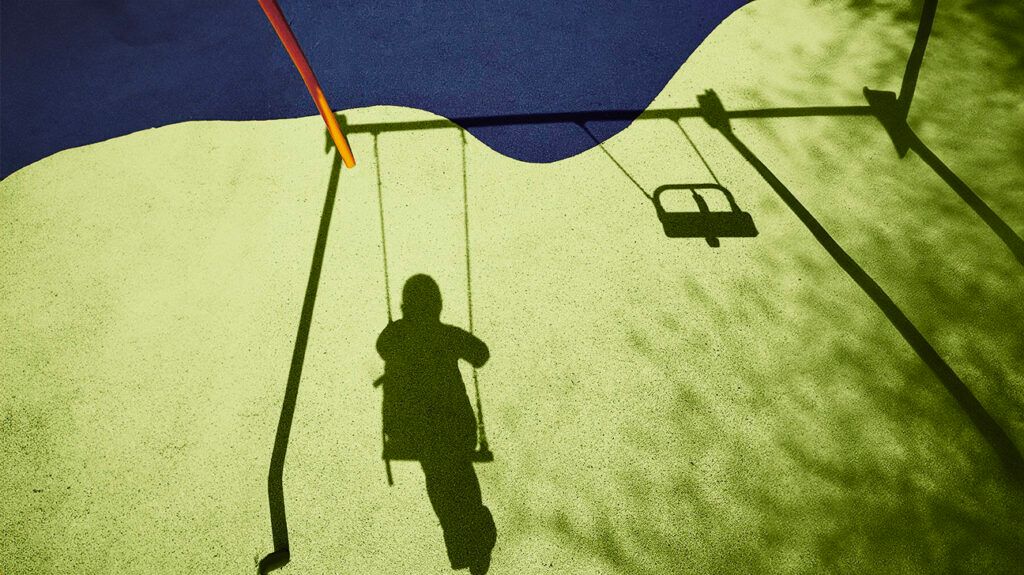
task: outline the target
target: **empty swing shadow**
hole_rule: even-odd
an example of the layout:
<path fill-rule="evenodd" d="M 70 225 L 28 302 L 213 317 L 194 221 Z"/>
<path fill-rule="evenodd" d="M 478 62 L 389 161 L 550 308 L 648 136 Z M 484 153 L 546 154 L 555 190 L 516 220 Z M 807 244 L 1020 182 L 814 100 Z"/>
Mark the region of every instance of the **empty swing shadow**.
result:
<path fill-rule="evenodd" d="M 335 149 L 329 181 L 319 227 L 291 362 L 268 474 L 268 494 L 272 536 L 274 550 L 259 561 L 258 570 L 261 575 L 288 564 L 290 554 L 283 485 L 283 472 L 305 355 L 326 245 L 340 175 L 341 157 Z"/>
<path fill-rule="evenodd" d="M 707 244 L 714 249 L 720 247 L 720 237 L 739 238 L 757 237 L 758 233 L 750 214 L 741 210 L 730 191 L 720 183 L 710 166 L 693 142 L 679 124 L 677 118 L 673 120 L 709 172 L 715 183 L 686 183 L 662 185 L 652 193 L 648 193 L 643 187 L 610 152 L 591 130 L 587 128 L 586 121 L 581 121 L 577 124 L 595 144 L 654 206 L 667 238 L 704 238 Z M 681 190 L 689 191 L 697 211 L 667 210 L 661 196 L 666 192 L 673 192 Z M 724 211 L 711 211 L 704 196 L 700 193 L 716 192 L 722 195 L 731 209 Z"/>
<path fill-rule="evenodd" d="M 657 188 L 652 197 L 658 217 L 662 224 L 666 236 L 672 238 L 704 238 L 710 247 L 720 247 L 720 238 L 749 238 L 758 236 L 758 232 L 750 214 L 741 210 L 730 191 L 718 184 L 669 184 Z M 698 211 L 670 211 L 665 208 L 661 199 L 663 192 L 684 190 L 691 191 L 692 198 Z M 707 193 L 717 191 L 727 200 L 730 209 L 723 211 L 711 211 L 700 191 Z"/>
<path fill-rule="evenodd" d="M 1010 476 L 1019 481 L 1024 479 L 1024 459 L 1016 445 L 965 384 L 883 289 L 834 239 L 798 199 L 742 141 L 733 133 L 727 122 L 712 118 L 708 120 L 730 143 L 751 166 L 758 172 L 834 260 L 872 300 L 924 363 L 932 371 L 997 455 Z"/>

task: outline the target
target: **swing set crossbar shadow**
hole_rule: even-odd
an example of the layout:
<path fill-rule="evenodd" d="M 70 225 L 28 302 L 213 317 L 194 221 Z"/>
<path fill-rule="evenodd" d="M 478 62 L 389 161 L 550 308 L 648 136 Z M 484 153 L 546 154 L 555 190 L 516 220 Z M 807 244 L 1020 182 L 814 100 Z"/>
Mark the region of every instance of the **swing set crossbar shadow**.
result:
<path fill-rule="evenodd" d="M 370 133 L 376 136 L 382 133 L 455 128 L 462 130 L 477 127 L 554 123 L 577 124 L 594 137 L 585 126 L 588 122 L 671 120 L 681 127 L 680 119 L 702 118 L 725 137 L 737 152 L 756 170 L 840 266 L 873 301 L 950 394 L 1002 462 L 1011 479 L 1024 481 L 1024 459 L 1016 445 L 959 377 L 881 287 L 867 274 L 772 172 L 731 130 L 730 120 L 829 117 L 874 117 L 888 133 L 901 159 L 911 149 L 965 201 L 1011 251 L 1020 264 L 1024 266 L 1024 242 L 978 195 L 930 150 L 907 124 L 911 102 L 939 0 L 925 0 L 914 45 L 910 54 L 899 94 L 865 88 L 866 105 L 787 107 L 727 111 L 712 90 L 698 97 L 698 107 L 638 110 L 628 109 L 464 117 L 441 120 L 407 121 L 345 125 L 345 115 L 337 114 L 347 134 Z M 331 218 L 339 180 L 341 157 L 335 152 L 314 251 L 268 475 L 268 494 L 274 550 L 256 563 L 261 575 L 286 565 L 291 559 L 283 487 L 283 471 Z M 690 184 L 662 186 L 653 195 L 646 192 L 601 145 L 597 143 L 650 201 L 672 187 L 688 189 L 696 195 L 695 187 L 724 188 L 717 184 Z M 669 223 L 659 214 L 668 236 L 673 225 L 686 227 L 685 216 L 668 215 Z M 756 236 L 752 220 L 748 224 L 734 220 L 726 225 L 739 227 L 732 231 Z M 689 230 L 673 228 L 680 237 L 694 237 Z M 405 459 L 401 453 L 394 453 L 392 459 Z"/>
<path fill-rule="evenodd" d="M 346 134 L 365 133 L 378 134 L 392 132 L 444 129 L 492 127 L 539 124 L 574 124 L 610 121 L 680 120 L 702 118 L 704 113 L 700 107 L 641 109 L 616 109 L 525 114 L 456 117 L 449 119 L 403 121 L 376 123 L 346 124 Z M 873 116 L 875 112 L 871 105 L 843 105 L 837 106 L 777 107 L 773 108 L 735 110 L 729 112 L 730 119 L 771 119 L 813 117 Z"/>

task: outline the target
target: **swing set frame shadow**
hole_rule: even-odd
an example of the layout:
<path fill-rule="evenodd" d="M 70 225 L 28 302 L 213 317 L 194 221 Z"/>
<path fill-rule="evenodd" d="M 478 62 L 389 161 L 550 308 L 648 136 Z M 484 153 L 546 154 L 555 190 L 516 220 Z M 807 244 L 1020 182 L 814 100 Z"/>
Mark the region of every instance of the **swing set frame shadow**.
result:
<path fill-rule="evenodd" d="M 1024 266 L 1024 240 L 918 137 L 907 121 L 939 0 L 925 0 L 918 28 L 899 93 L 864 88 L 865 105 L 791 107 L 727 110 L 712 89 L 697 97 L 697 107 L 644 110 L 622 109 L 550 113 L 467 117 L 433 120 L 359 124 L 347 124 L 343 114 L 336 114 L 345 134 L 370 133 L 376 138 L 383 133 L 453 128 L 453 122 L 463 133 L 469 128 L 552 123 L 573 123 L 586 130 L 586 123 L 604 121 L 671 120 L 702 118 L 724 138 L 752 166 L 833 259 L 870 298 L 939 381 L 997 455 L 1009 477 L 1016 482 L 1024 481 L 1024 457 L 1007 433 L 886 292 L 857 262 L 852 258 L 790 190 L 731 129 L 732 120 L 826 117 L 863 117 L 876 119 L 889 135 L 900 159 L 913 150 L 984 222 L 1008 248 L 1020 265 Z M 283 483 L 283 472 L 326 245 L 339 182 L 342 159 L 328 137 L 326 151 L 334 153 L 280 415 L 268 473 L 268 497 L 274 550 L 256 563 L 261 575 L 281 567 L 291 561 Z M 648 199 L 652 198 L 597 140 L 597 144 Z"/>

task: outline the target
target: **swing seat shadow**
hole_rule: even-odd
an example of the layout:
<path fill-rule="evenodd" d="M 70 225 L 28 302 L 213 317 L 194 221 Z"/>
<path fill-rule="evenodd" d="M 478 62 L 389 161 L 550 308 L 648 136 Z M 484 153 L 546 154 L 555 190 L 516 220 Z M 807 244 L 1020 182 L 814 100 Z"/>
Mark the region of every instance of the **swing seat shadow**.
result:
<path fill-rule="evenodd" d="M 399 438 L 394 437 L 385 432 L 383 438 L 382 458 L 385 462 L 394 461 L 422 461 L 422 454 L 415 446 L 403 441 Z M 474 463 L 489 463 L 494 461 L 494 455 L 487 442 L 485 433 L 478 424 L 477 448 L 469 453 L 468 460 Z M 380 387 L 386 379 L 384 375 L 373 382 L 373 387 Z"/>
<path fill-rule="evenodd" d="M 658 217 L 663 226 L 666 236 L 672 238 L 704 238 L 712 248 L 720 245 L 719 238 L 743 238 L 756 237 L 758 232 L 751 215 L 738 207 L 732 194 L 724 187 L 717 184 L 703 183 L 701 184 L 670 184 L 661 186 L 654 191 L 652 198 Z M 699 211 L 667 211 L 662 200 L 662 193 L 676 191 L 690 191 Z M 711 211 L 699 191 L 719 191 L 728 200 L 730 211 Z"/>
<path fill-rule="evenodd" d="M 417 461 L 421 460 L 421 456 L 413 447 L 395 440 L 389 437 L 385 436 L 384 445 L 382 452 L 382 459 L 394 461 Z M 494 461 L 494 453 L 486 446 L 480 446 L 469 454 L 469 461 L 476 463 L 486 463 Z"/>

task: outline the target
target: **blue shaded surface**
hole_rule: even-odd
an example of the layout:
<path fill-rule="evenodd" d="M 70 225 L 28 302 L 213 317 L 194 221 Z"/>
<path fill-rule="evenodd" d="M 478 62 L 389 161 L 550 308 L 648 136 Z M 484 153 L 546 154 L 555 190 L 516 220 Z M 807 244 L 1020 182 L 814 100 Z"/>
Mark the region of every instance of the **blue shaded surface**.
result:
<path fill-rule="evenodd" d="M 434 2 L 420 1 L 359 3 L 338 1 L 278 0 L 335 110 L 386 103 L 423 109 L 448 118 L 597 110 L 645 108 L 705 37 L 746 0 L 681 0 L 674 2 Z M 317 110 L 256 0 L 4 0 L 0 12 L 0 177 L 62 149 L 93 143 L 139 130 L 189 120 L 248 120 L 309 116 Z M 550 163 L 593 147 L 593 140 L 572 124 L 472 127 L 473 134 L 500 153 L 525 161 Z M 594 126 L 598 137 L 606 138 L 625 127 L 625 122 Z"/>

